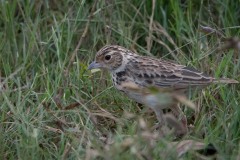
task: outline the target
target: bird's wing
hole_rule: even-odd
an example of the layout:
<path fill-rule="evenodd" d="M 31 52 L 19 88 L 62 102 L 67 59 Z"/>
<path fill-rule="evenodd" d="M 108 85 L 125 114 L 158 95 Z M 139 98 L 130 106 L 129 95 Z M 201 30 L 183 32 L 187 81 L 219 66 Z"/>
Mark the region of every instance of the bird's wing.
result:
<path fill-rule="evenodd" d="M 206 75 L 201 72 L 200 72 L 195 69 L 181 65 L 176 64 L 168 61 L 160 60 L 155 59 L 147 57 L 139 57 L 138 59 L 127 64 L 126 69 L 129 71 L 126 71 L 132 75 L 129 76 L 133 76 L 135 81 L 140 85 L 144 87 L 150 86 L 154 86 L 162 88 L 166 88 L 170 87 L 178 89 L 182 89 L 190 87 L 198 86 L 202 87 L 208 85 L 214 81 L 215 79 Z"/>

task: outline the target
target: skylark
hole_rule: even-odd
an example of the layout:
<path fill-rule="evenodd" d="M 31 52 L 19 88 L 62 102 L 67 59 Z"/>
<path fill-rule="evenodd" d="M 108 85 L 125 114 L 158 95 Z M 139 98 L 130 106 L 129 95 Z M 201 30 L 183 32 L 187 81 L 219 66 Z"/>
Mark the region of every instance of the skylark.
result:
<path fill-rule="evenodd" d="M 107 69 L 111 74 L 113 83 L 115 88 L 125 93 L 129 97 L 137 102 L 142 104 L 146 104 L 145 92 L 138 91 L 152 86 L 157 88 L 170 90 L 174 93 L 185 93 L 191 88 L 202 88 L 210 84 L 215 83 L 238 83 L 238 81 L 230 79 L 225 78 L 217 79 L 213 77 L 207 75 L 190 67 L 185 66 L 161 59 L 157 59 L 152 57 L 141 56 L 123 47 L 115 45 L 106 45 L 96 53 L 95 61 L 90 64 L 88 68 L 89 70 L 97 68 L 103 69 Z M 173 112 L 177 116 L 182 113 L 181 109 L 174 103 L 160 106 L 153 102 L 154 103 L 151 107 L 155 112 L 160 123 L 164 123 L 162 109 L 169 107 Z M 130 84 L 130 86 L 134 86 L 133 88 L 140 88 L 137 90 L 127 87 L 126 84 Z M 185 121 L 185 118 L 182 119 Z"/>

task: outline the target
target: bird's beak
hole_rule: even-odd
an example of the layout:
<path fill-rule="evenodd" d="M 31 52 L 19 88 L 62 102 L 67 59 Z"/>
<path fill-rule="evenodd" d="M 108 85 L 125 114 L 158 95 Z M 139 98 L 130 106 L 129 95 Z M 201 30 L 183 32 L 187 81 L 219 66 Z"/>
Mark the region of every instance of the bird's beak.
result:
<path fill-rule="evenodd" d="M 97 68 L 101 68 L 103 66 L 101 64 L 96 62 L 97 61 L 93 61 L 88 67 L 88 70 L 97 69 Z"/>

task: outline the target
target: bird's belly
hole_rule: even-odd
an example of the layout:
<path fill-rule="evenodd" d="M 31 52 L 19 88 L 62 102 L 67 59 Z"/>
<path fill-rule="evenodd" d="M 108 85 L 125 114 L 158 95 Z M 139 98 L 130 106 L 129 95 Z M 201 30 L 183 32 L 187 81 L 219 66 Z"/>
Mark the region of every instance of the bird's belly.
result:
<path fill-rule="evenodd" d="M 138 85 L 133 85 L 133 84 L 129 82 L 130 83 L 126 83 L 122 85 L 114 84 L 116 85 L 114 85 L 116 89 L 117 89 L 125 94 L 131 99 L 137 102 L 143 104 L 144 102 L 143 103 L 144 96 L 142 92 L 141 94 L 141 90 L 140 87 L 138 91 L 136 91 L 137 89 L 135 87 Z M 129 86 L 124 86 L 125 84 L 127 85 L 131 85 Z M 131 88 L 132 86 L 133 88 Z"/>
<path fill-rule="evenodd" d="M 144 97 L 142 92 L 141 94 L 141 89 L 143 89 L 139 84 L 134 81 L 134 79 L 128 76 L 117 77 L 116 75 L 113 75 L 112 78 L 113 83 L 115 88 L 120 91 L 124 93 L 131 99 L 139 103 L 143 104 L 143 99 Z"/>
<path fill-rule="evenodd" d="M 132 93 L 126 92 L 128 93 L 125 92 L 126 95 L 131 99 L 137 102 L 138 103 L 144 104 L 144 97 L 141 93 L 131 92 Z"/>

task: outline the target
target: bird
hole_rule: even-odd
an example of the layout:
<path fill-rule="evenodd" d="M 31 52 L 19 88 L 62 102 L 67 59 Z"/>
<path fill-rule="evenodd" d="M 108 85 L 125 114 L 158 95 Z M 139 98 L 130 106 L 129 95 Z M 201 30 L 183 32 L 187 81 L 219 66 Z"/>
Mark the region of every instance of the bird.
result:
<path fill-rule="evenodd" d="M 150 105 L 149 107 L 152 108 L 156 115 L 159 123 L 165 124 L 163 117 L 162 109 L 166 108 L 170 108 L 173 112 L 175 116 L 181 115 L 184 125 L 186 125 L 186 118 L 181 110 L 177 104 L 177 102 L 173 102 L 168 104 L 157 105 L 156 98 L 151 99 L 151 95 L 145 91 L 150 87 L 154 87 L 158 88 L 164 92 L 166 91 L 170 93 L 186 95 L 190 90 L 197 88 L 203 88 L 211 84 L 216 83 L 238 83 L 238 81 L 232 79 L 224 78 L 217 79 L 206 74 L 191 67 L 175 63 L 171 61 L 153 57 L 147 56 L 142 56 L 128 49 L 118 45 L 106 45 L 99 50 L 96 54 L 95 59 L 88 67 L 89 70 L 96 69 L 105 69 L 109 71 L 111 75 L 113 84 L 116 89 L 124 93 L 131 99 L 141 104 Z M 173 94 L 167 94 L 169 97 Z M 186 130 L 183 132 L 187 132 L 187 128 Z"/>

